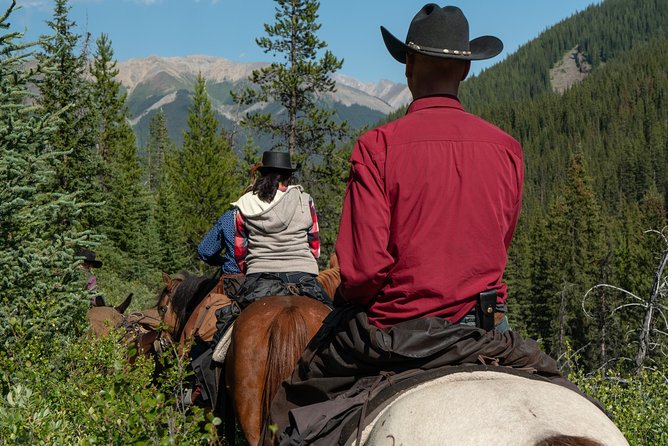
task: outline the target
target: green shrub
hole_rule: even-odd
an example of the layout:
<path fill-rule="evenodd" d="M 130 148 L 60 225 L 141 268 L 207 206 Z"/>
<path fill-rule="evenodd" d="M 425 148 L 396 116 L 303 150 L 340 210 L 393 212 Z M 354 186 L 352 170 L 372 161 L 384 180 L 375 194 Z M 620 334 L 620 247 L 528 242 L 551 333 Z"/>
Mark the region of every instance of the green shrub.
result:
<path fill-rule="evenodd" d="M 176 389 L 182 389 L 185 377 L 185 363 L 174 364 L 156 380 L 154 376 L 155 364 L 151 357 L 140 357 L 132 366 L 128 361 L 128 350 L 118 341 L 119 333 L 107 337 L 99 339 L 85 336 L 55 350 L 49 355 L 42 355 L 43 345 L 33 342 L 0 357 L 2 396 L 0 400 L 0 437 L 13 444 L 48 445 L 163 445 L 177 445 L 218 444 L 214 425 L 221 422 L 197 407 L 184 411 L 176 402 Z"/>
<path fill-rule="evenodd" d="M 654 370 L 646 369 L 637 374 L 614 371 L 609 371 L 605 374 L 600 372 L 592 376 L 586 376 L 581 372 L 574 372 L 568 377 L 574 382 L 586 393 L 597 399 L 612 414 L 613 420 L 632 446 L 639 445 L 653 446 L 662 445 L 668 445 L 668 382 L 666 375 L 668 368 L 664 366 L 662 370 Z"/>

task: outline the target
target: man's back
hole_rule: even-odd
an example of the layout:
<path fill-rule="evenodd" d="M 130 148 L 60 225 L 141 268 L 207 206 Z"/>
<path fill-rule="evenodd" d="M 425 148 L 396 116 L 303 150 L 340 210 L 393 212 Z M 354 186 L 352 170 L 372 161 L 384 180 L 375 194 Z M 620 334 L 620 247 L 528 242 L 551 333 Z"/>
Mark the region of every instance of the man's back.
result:
<path fill-rule="evenodd" d="M 490 289 L 498 290 L 498 304 L 506 301 L 506 287 L 502 280 L 509 246 L 521 206 L 523 171 L 522 155 L 519 143 L 496 127 L 464 111 L 457 99 L 448 95 L 420 98 L 412 103 L 405 117 L 369 132 L 361 137 L 352 155 L 352 176 L 364 191 L 347 193 L 336 252 L 357 254 L 351 258 L 339 257 L 344 285 L 343 294 L 345 299 L 368 304 L 369 321 L 378 326 L 389 326 L 406 319 L 439 315 L 455 323 L 475 306 L 477 293 Z M 373 209 L 366 200 L 378 204 Z"/>
<path fill-rule="evenodd" d="M 506 301 L 506 287 L 502 281 L 507 254 L 520 211 L 523 179 L 523 164 L 520 144 L 503 131 L 463 110 L 456 97 L 460 83 L 468 75 L 471 61 L 491 58 L 502 52 L 502 42 L 494 36 L 482 36 L 469 41 L 468 22 L 459 8 L 428 3 L 415 16 L 403 41 L 381 26 L 381 33 L 390 54 L 405 66 L 406 80 L 414 99 L 405 117 L 363 134 L 353 150 L 336 249 L 342 279 L 338 297 L 352 305 L 339 305 L 330 313 L 300 359 L 290 379 L 284 381 L 272 403 L 270 421 L 278 426 L 279 444 L 338 444 L 342 431 L 331 421 L 348 417 L 358 421 L 368 406 L 365 398 L 386 381 L 396 384 L 398 373 L 434 370 L 443 366 L 476 364 L 483 358 L 491 358 L 501 366 L 529 369 L 557 384 L 578 390 L 561 376 L 556 362 L 539 350 L 535 342 L 525 342 L 505 324 L 493 325 L 490 297 L 497 296 L 497 307 Z M 368 382 L 369 392 L 359 391 Z"/>

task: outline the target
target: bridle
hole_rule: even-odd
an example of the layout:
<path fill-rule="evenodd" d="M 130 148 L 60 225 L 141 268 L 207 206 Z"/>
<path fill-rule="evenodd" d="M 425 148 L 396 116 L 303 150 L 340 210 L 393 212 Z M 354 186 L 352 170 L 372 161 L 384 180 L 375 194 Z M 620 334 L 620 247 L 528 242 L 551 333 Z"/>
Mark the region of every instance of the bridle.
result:
<path fill-rule="evenodd" d="M 182 278 L 174 278 L 170 284 L 165 286 L 158 301 L 157 310 L 162 323 L 167 326 L 167 330 L 161 330 L 160 335 L 156 341 L 159 345 L 161 352 L 166 351 L 175 342 L 173 337 L 177 322 L 174 312 L 172 310 L 172 298 L 176 290 L 183 280 Z"/>

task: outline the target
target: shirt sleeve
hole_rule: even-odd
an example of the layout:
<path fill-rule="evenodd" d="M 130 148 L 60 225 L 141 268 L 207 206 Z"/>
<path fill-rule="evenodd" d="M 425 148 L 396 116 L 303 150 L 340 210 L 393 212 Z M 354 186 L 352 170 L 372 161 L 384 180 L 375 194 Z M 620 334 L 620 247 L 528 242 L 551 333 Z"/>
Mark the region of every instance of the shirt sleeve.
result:
<path fill-rule="evenodd" d="M 523 157 L 520 155 L 517 160 L 515 165 L 517 180 L 517 199 L 516 204 L 513 210 L 513 215 L 511 219 L 511 223 L 504 238 L 504 243 L 507 251 L 508 250 L 514 235 L 521 211 L 523 191 L 524 175 L 524 166 Z M 516 151 L 521 154 L 521 147 Z"/>
<path fill-rule="evenodd" d="M 310 250 L 312 254 L 316 259 L 319 258 L 320 254 L 319 228 L 316 210 L 314 204 L 312 196 L 309 200 L 309 206 L 313 222 L 312 226 L 309 228 L 308 235 L 308 241 Z"/>
<path fill-rule="evenodd" d="M 336 244 L 336 252 L 340 265 L 342 282 L 340 289 L 341 297 L 346 301 L 367 305 L 376 295 L 383 286 L 388 274 L 395 262 L 388 250 L 390 218 L 390 205 L 384 189 L 383 171 L 384 167 L 384 155 L 373 158 L 363 143 L 359 139 L 351 156 L 351 169 L 343 205 L 338 238 Z"/>
<path fill-rule="evenodd" d="M 220 255 L 223 249 L 223 226 L 222 224 L 223 218 L 222 216 L 202 239 L 197 249 L 198 257 L 209 265 L 220 265 L 223 263 L 223 259 Z"/>
<path fill-rule="evenodd" d="M 87 282 L 86 289 L 90 291 L 96 290 L 97 286 L 96 276 L 92 275 L 87 279 Z"/>
<path fill-rule="evenodd" d="M 237 210 L 235 213 L 235 227 L 234 250 L 235 259 L 241 272 L 245 273 L 246 269 L 246 264 L 245 260 L 248 253 L 248 233 L 245 221 L 241 212 Z"/>

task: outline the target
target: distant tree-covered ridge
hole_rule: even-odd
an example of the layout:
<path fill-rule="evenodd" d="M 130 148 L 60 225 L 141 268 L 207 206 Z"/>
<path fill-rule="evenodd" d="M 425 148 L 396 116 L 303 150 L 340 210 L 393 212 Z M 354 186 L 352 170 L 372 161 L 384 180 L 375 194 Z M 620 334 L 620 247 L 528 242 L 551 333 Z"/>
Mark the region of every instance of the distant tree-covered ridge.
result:
<path fill-rule="evenodd" d="M 515 327 L 542 341 L 549 352 L 559 357 L 567 344 L 583 351 L 582 358 L 596 367 L 634 356 L 638 345 L 636 337 L 643 315 L 640 306 L 626 305 L 620 293 L 600 292 L 585 305 L 583 297 L 588 288 L 602 282 L 613 283 L 639 296 L 648 297 L 663 245 L 660 238 L 647 230 L 660 231 L 666 224 L 665 211 L 668 192 L 668 33 L 665 24 L 668 19 L 668 3 L 649 0 L 632 2 L 608 0 L 556 26 L 517 52 L 521 54 L 529 48 L 551 48 L 550 42 L 565 38 L 571 30 L 580 30 L 580 38 L 601 57 L 590 59 L 594 69 L 581 83 L 573 85 L 562 94 L 554 93 L 548 85 L 529 80 L 538 70 L 545 75 L 557 53 L 526 59 L 521 70 L 511 64 L 514 56 L 484 73 L 485 77 L 497 84 L 496 93 L 489 92 L 489 103 L 484 105 L 475 98 L 485 98 L 487 84 L 480 78 L 467 81 L 461 97 L 466 106 L 516 137 L 523 146 L 525 157 L 525 189 L 522 216 L 511 252 L 507 278 L 510 283 L 510 307 L 517 320 Z M 648 360 L 662 360 L 661 343 L 656 343 Z M 665 330 L 664 323 L 656 313 L 651 330 Z M 519 87 L 522 92 L 498 98 Z M 580 26 L 583 19 L 590 19 L 591 27 Z M 608 29 L 614 29 L 618 37 L 608 37 Z M 513 80 L 513 76 L 525 76 L 521 81 Z M 571 47 L 564 43 L 560 51 Z"/>
<path fill-rule="evenodd" d="M 476 113 L 491 106 L 530 99 L 552 91 L 549 70 L 568 52 L 575 48 L 595 70 L 641 44 L 655 38 L 668 35 L 668 3 L 662 0 L 606 0 L 598 4 L 593 5 L 553 26 L 493 67 L 466 81 L 461 90 L 461 98 L 470 110 Z"/>

